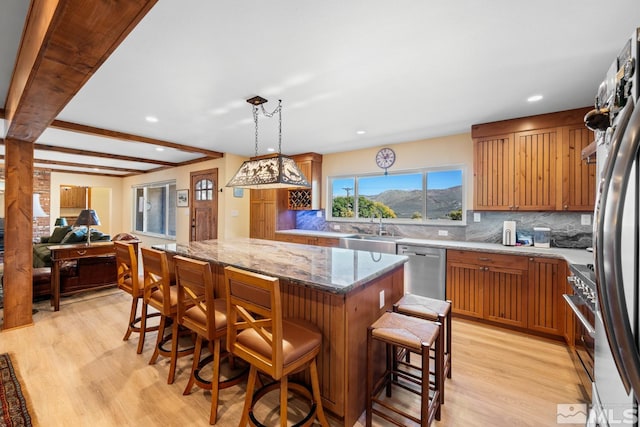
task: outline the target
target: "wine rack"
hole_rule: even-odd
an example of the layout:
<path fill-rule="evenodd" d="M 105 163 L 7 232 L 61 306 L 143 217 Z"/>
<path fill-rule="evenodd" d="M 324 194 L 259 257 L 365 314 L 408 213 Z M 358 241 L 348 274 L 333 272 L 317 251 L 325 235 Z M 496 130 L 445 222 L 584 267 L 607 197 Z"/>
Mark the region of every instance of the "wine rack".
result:
<path fill-rule="evenodd" d="M 298 210 L 311 209 L 312 203 L 312 197 L 310 189 L 301 189 L 297 190 L 288 190 L 288 209 L 293 210 Z"/>

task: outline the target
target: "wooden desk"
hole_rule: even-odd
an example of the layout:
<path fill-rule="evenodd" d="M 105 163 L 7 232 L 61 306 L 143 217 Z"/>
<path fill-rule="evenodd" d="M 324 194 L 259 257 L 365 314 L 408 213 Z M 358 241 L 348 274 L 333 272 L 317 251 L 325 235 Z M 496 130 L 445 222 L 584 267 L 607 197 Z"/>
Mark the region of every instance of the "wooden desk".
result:
<path fill-rule="evenodd" d="M 52 263 L 51 274 L 51 304 L 56 312 L 59 310 L 60 296 L 60 269 L 62 262 L 66 261 L 77 260 L 84 258 L 115 257 L 115 251 L 113 242 L 96 242 L 89 245 L 85 243 L 66 245 L 50 246 Z M 102 284 L 95 286 L 90 286 L 81 290 L 70 292 L 66 292 L 65 295 L 88 290 L 92 290 L 104 288 L 114 284 Z M 137 247 L 137 242 L 134 243 Z"/>

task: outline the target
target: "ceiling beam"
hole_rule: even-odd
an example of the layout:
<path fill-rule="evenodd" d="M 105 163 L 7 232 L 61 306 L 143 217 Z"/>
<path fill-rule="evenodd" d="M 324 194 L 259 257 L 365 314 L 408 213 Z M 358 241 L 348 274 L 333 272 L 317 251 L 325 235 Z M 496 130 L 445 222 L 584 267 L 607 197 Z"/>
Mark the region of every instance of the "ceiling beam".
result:
<path fill-rule="evenodd" d="M 34 144 L 34 149 L 37 150 L 62 152 L 62 153 L 87 156 L 111 159 L 127 161 L 153 164 L 171 167 L 179 165 L 178 163 L 159 160 L 135 157 L 131 156 L 122 155 L 77 149 L 64 147 L 54 146 L 43 144 Z"/>
<path fill-rule="evenodd" d="M 105 173 L 109 171 L 117 172 L 136 173 L 142 173 L 147 171 L 137 169 L 125 168 L 105 166 L 91 165 L 87 165 L 86 163 L 78 163 L 72 162 L 58 161 L 43 159 L 34 158 L 34 163 L 52 165 L 51 169 L 59 170 L 54 166 L 80 167 L 83 168 L 95 168 L 104 171 Z M 74 173 L 77 171 L 69 171 L 68 172 Z M 66 169 L 58 169 L 60 170 L 64 170 Z M 122 176 L 121 174 L 116 176 Z"/>
<path fill-rule="evenodd" d="M 151 144 L 164 147 L 176 149 L 182 151 L 200 153 L 212 159 L 223 157 L 223 153 L 215 151 L 197 147 L 175 143 L 156 139 L 117 131 L 110 130 L 84 125 L 58 120 L 54 120 L 51 125 L 53 128 L 115 139 L 120 140 Z"/>
<path fill-rule="evenodd" d="M 72 98 L 155 4 L 157 0 L 102 1 L 89 2 L 77 0 L 32 0 L 5 107 L 8 124 L 5 137 L 21 141 L 34 142 L 53 121 Z"/>

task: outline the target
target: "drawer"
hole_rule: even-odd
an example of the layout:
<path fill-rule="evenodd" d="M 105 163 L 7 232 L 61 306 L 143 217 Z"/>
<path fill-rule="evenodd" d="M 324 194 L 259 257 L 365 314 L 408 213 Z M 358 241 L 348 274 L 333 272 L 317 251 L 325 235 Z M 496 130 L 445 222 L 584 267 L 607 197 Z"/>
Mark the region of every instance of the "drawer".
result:
<path fill-rule="evenodd" d="M 115 251 L 113 245 L 103 245 L 99 246 L 78 246 L 66 248 L 56 248 L 51 250 L 51 256 L 52 260 L 73 259 L 84 257 L 90 257 L 110 255 L 114 255 Z"/>
<path fill-rule="evenodd" d="M 524 270 L 528 269 L 529 257 L 525 256 L 517 255 L 500 254 L 488 252 L 484 252 L 461 250 L 447 250 L 447 261 L 460 262 L 479 265 L 502 267 L 508 267 L 514 269 L 520 269 Z"/>

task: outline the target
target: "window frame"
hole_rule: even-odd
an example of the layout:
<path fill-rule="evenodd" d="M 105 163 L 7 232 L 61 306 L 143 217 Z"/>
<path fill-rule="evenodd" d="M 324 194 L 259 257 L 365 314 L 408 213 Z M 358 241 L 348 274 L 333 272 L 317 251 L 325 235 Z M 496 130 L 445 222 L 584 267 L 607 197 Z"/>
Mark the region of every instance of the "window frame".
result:
<path fill-rule="evenodd" d="M 383 172 L 376 172 L 374 173 L 364 173 L 340 175 L 331 176 L 327 177 L 326 205 L 326 220 L 334 222 L 354 222 L 359 223 L 370 222 L 371 218 L 362 218 L 357 216 L 358 212 L 359 178 L 382 177 L 386 175 Z M 404 225 L 429 225 L 452 226 L 466 226 L 467 198 L 468 187 L 466 182 L 467 176 L 466 165 L 462 164 L 452 164 L 443 166 L 420 168 L 416 169 L 398 170 L 388 173 L 387 175 L 397 175 L 422 174 L 422 189 L 424 197 L 424 203 L 427 204 L 427 177 L 429 172 L 457 171 L 461 171 L 461 186 L 462 220 L 438 219 L 428 219 L 425 217 L 419 220 L 408 218 L 382 218 L 382 223 Z M 339 179 L 354 179 L 354 217 L 333 217 L 333 181 Z"/>
<path fill-rule="evenodd" d="M 132 204 L 132 230 L 137 234 L 169 240 L 176 240 L 176 235 L 169 234 L 172 228 L 171 225 L 172 218 L 174 222 L 173 226 L 173 230 L 177 235 L 177 205 L 176 200 L 177 184 L 176 180 L 138 184 L 132 186 L 133 203 Z M 137 216 L 138 202 L 138 190 L 143 190 L 144 203 L 147 203 L 149 189 L 156 189 L 158 188 L 165 188 L 165 197 L 164 227 L 165 233 L 160 233 L 147 231 L 148 218 L 147 217 L 147 210 L 143 210 L 143 225 L 142 230 L 138 230 Z"/>

